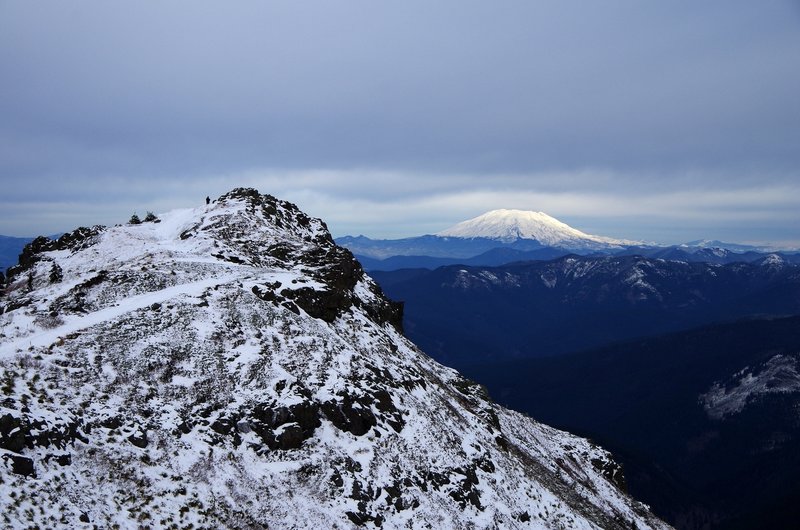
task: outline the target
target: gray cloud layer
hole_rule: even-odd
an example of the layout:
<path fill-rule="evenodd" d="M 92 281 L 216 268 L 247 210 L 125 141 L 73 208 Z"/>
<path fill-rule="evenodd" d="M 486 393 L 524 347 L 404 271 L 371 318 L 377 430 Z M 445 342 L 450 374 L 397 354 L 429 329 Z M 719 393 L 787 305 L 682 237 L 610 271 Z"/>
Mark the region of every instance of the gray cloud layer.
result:
<path fill-rule="evenodd" d="M 800 121 L 800 9 L 791 1 L 633 2 L 514 1 L 364 2 L 100 2 L 0 2 L 0 175 L 2 182 L 0 232 L 15 235 L 63 230 L 75 224 L 124 220 L 131 211 L 189 205 L 199 195 L 219 193 L 234 185 L 247 184 L 295 200 L 315 214 L 327 217 L 334 231 L 407 236 L 418 230 L 432 231 L 492 207 L 523 207 L 540 210 L 621 236 L 680 241 L 683 236 L 797 241 Z"/>

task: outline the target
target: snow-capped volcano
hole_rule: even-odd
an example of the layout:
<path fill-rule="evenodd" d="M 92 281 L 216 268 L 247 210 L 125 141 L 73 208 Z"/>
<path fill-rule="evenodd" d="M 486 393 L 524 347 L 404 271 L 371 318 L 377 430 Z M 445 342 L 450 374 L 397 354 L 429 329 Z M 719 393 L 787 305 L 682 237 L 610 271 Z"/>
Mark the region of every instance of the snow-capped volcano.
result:
<path fill-rule="evenodd" d="M 26 248 L 0 296 L 0 377 L 4 395 L 0 407 L 0 520 L 6 528 L 358 528 L 664 528 L 664 524 L 620 490 L 621 470 L 607 452 L 584 439 L 551 428 L 493 404 L 482 388 L 430 359 L 400 333 L 401 307 L 387 299 L 345 248 L 335 245 L 323 222 L 305 215 L 291 204 L 248 189 L 236 189 L 208 206 L 162 214 L 159 222 L 77 230 L 54 241 L 39 237 Z"/>
<path fill-rule="evenodd" d="M 459 223 L 450 228 L 435 234 L 442 237 L 471 238 L 481 238 L 492 239 L 508 243 L 521 239 L 535 240 L 545 246 L 582 249 L 587 248 L 605 248 L 615 246 L 621 247 L 640 243 L 639 242 L 616 239 L 586 234 L 542 212 L 508 209 L 500 209 L 490 211 L 479 216 Z"/>

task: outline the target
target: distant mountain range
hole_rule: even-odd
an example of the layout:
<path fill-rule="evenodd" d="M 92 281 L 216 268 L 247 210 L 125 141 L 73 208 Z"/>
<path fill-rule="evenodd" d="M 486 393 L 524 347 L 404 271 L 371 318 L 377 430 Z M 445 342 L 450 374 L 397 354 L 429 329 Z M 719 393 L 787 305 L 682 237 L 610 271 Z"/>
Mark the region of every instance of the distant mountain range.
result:
<path fill-rule="evenodd" d="M 364 236 L 347 236 L 336 239 L 337 243 L 349 249 L 360 259 L 367 258 L 382 260 L 398 256 L 407 256 L 457 259 L 461 260 L 475 257 L 499 248 L 521 252 L 526 252 L 548 248 L 580 253 L 621 250 L 624 246 L 642 243 L 590 235 L 575 229 L 542 212 L 514 210 L 493 210 L 475 218 L 460 223 L 437 234 L 393 240 L 374 240 Z"/>
<path fill-rule="evenodd" d="M 460 223 L 436 234 L 393 240 L 377 240 L 362 236 L 346 236 L 336 239 L 337 243 L 351 250 L 367 271 L 388 271 L 406 268 L 419 268 L 434 269 L 441 266 L 459 264 L 478 266 L 497 266 L 519 261 L 552 259 L 572 253 L 582 255 L 634 255 L 671 260 L 690 262 L 730 263 L 740 261 L 756 261 L 776 249 L 710 240 L 698 240 L 679 245 L 663 246 L 636 241 L 586 234 L 542 212 L 515 210 L 493 210 L 475 218 Z M 784 252 L 780 255 L 789 262 L 800 262 L 800 255 L 795 252 Z"/>
<path fill-rule="evenodd" d="M 716 264 L 712 263 L 672 261 L 634 256 L 568 256 L 549 261 L 519 262 L 498 267 L 446 266 L 432 271 L 424 269 L 370 272 L 389 296 L 405 303 L 405 329 L 410 338 L 440 361 L 461 368 L 473 364 L 506 359 L 552 355 L 605 345 L 611 342 L 684 329 L 719 321 L 761 315 L 783 315 L 800 314 L 800 267 L 772 254 L 751 263 Z"/>
<path fill-rule="evenodd" d="M 579 256 L 574 254 L 547 261 L 519 262 L 496 267 L 456 265 L 437 268 L 370 272 L 390 297 L 405 303 L 404 327 L 408 336 L 441 362 L 454 366 L 483 385 L 502 403 L 531 416 L 594 439 L 611 449 L 625 464 L 631 492 L 652 506 L 656 513 L 681 530 L 768 528 L 792 528 L 800 515 L 800 492 L 796 479 L 800 469 L 800 319 L 800 305 L 800 267 L 775 254 L 761 255 L 752 262 L 721 263 L 677 261 L 639 256 Z M 660 249 L 698 257 L 725 259 L 725 253 L 707 249 Z"/>
<path fill-rule="evenodd" d="M 542 260 L 548 260 L 568 255 L 570 251 L 549 247 L 545 247 L 532 250 L 520 250 L 508 247 L 495 247 L 474 257 L 464 258 L 421 256 L 407 256 L 403 255 L 393 256 L 382 260 L 363 256 L 357 256 L 366 271 L 392 271 L 402 269 L 414 269 L 418 268 L 433 269 L 443 266 L 460 264 L 478 266 L 497 266 L 519 261 Z"/>

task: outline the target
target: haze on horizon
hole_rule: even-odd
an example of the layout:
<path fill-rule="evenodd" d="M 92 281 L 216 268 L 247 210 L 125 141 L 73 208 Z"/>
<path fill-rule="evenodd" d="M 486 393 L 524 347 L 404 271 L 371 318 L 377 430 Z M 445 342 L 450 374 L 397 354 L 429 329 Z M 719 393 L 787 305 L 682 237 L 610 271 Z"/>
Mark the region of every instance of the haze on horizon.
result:
<path fill-rule="evenodd" d="M 360 0 L 346 3 L 246 1 L 229 4 L 182 0 L 155 3 L 82 1 L 0 2 L 0 235 L 24 236 L 62 232 L 80 225 L 124 223 L 132 213 L 195 206 L 236 186 L 250 186 L 293 202 L 312 215 L 324 218 L 334 234 L 394 238 L 433 233 L 495 208 L 543 211 L 589 234 L 670 243 L 704 238 L 800 247 L 800 63 L 800 4 L 795 0 L 644 3 L 626 0 L 597 4 L 549 0 L 533 3 L 514 0 L 499 5 L 473 1 L 379 3 Z"/>

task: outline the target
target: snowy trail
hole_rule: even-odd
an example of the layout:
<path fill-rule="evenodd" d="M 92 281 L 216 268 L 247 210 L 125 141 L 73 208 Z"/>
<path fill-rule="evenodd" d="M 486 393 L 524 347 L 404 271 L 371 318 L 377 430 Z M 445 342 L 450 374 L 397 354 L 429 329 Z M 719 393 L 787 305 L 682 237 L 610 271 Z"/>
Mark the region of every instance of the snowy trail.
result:
<path fill-rule="evenodd" d="M 70 316 L 65 323 L 57 327 L 13 340 L 6 343 L 0 344 L 0 358 L 11 356 L 32 347 L 46 347 L 56 342 L 59 338 L 119 317 L 125 314 L 151 305 L 155 303 L 162 303 L 179 295 L 194 296 L 200 295 L 207 288 L 225 284 L 235 280 L 243 279 L 242 274 L 236 275 L 232 274 L 174 286 L 161 290 L 130 297 L 126 299 L 121 303 L 83 316 Z"/>

